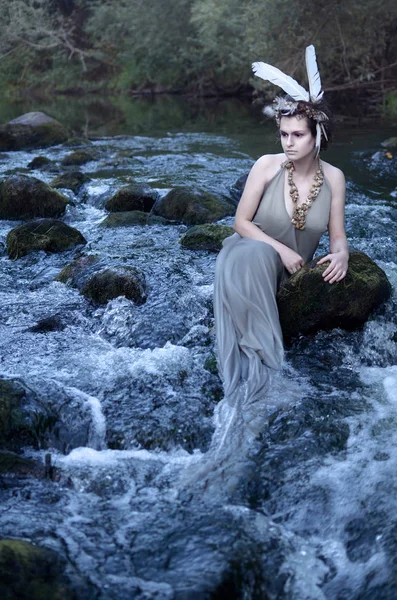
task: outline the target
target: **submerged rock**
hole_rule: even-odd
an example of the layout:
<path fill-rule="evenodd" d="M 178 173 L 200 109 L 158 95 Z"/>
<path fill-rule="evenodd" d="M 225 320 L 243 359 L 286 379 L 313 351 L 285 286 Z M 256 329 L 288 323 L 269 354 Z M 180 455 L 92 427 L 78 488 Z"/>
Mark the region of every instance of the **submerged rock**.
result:
<path fill-rule="evenodd" d="M 144 274 L 134 267 L 122 266 L 117 267 L 110 267 L 102 269 L 90 277 L 81 288 L 81 292 L 85 297 L 90 299 L 99 304 L 105 304 L 110 300 L 119 296 L 123 296 L 139 305 L 146 301 L 146 282 Z"/>
<path fill-rule="evenodd" d="M 143 272 L 133 267 L 127 266 L 110 266 L 104 265 L 98 255 L 79 256 L 61 271 L 57 278 L 57 280 L 71 285 L 78 288 L 81 293 L 87 298 L 98 304 L 105 304 L 110 300 L 119 296 L 123 296 L 139 305 L 146 301 L 146 280 Z"/>
<path fill-rule="evenodd" d="M 392 289 L 384 271 L 379 267 L 363 252 L 352 251 L 350 255 L 348 272 L 344 280 L 338 283 L 331 284 L 324 282 L 322 274 L 328 265 L 316 265 L 319 257 L 304 267 L 291 277 L 281 286 L 277 296 L 281 325 L 286 341 L 300 333 L 305 334 L 314 333 L 320 330 L 327 330 L 339 327 L 350 330 L 357 328 L 363 325 L 369 317 L 371 313 L 390 297 Z"/>
<path fill-rule="evenodd" d="M 48 382 L 48 390 L 42 389 L 39 394 L 22 381 L 0 378 L 0 449 L 17 452 L 27 445 L 42 448 L 54 448 L 65 453 L 76 447 L 85 446 L 94 441 L 95 436 L 90 398 L 77 390 L 63 389 L 55 384 Z M 20 468 L 24 468 L 21 463 Z"/>
<path fill-rule="evenodd" d="M 15 453 L 6 451 L 0 451 L 0 475 L 9 474 L 38 477 L 36 478 L 43 478 L 47 475 L 45 466 L 41 463 L 37 461 L 23 457 Z"/>
<path fill-rule="evenodd" d="M 234 215 L 235 207 L 230 203 L 204 191 L 197 191 L 183 187 L 179 187 L 173 189 L 165 196 L 159 200 L 153 210 L 154 214 L 158 215 L 170 220 L 181 222 L 187 225 L 191 225 L 202 224 L 216 221 L 230 215 Z"/>
<path fill-rule="evenodd" d="M 185 248 L 192 250 L 205 250 L 215 252 L 217 252 L 221 249 L 223 240 L 234 233 L 233 228 L 227 226 L 214 224 L 197 225 L 189 230 L 180 238 L 180 244 Z"/>
<path fill-rule="evenodd" d="M 137 225 L 168 225 L 171 223 L 162 217 L 156 216 L 149 213 L 138 210 L 131 210 L 133 211 L 119 212 L 115 212 L 108 215 L 99 225 L 102 227 L 121 227 Z"/>
<path fill-rule="evenodd" d="M 67 140 L 68 136 L 66 129 L 56 120 L 41 112 L 30 112 L 10 121 L 8 124 L 0 125 L 0 151 L 18 150 L 43 147 L 49 146 L 61 143 Z"/>
<path fill-rule="evenodd" d="M 45 183 L 35 178 L 23 175 L 12 175 L 0 181 L 0 219 L 17 220 L 31 219 L 37 217 L 58 217 L 64 214 L 66 207 L 70 202 L 67 198 L 55 190 Z"/>
<path fill-rule="evenodd" d="M 62 320 L 61 316 L 59 314 L 55 314 L 40 320 L 33 326 L 27 330 L 34 333 L 46 333 L 54 331 L 61 331 L 65 329 L 65 325 Z"/>
<path fill-rule="evenodd" d="M 77 600 L 76 594 L 71 587 L 64 574 L 66 561 L 53 551 L 48 549 L 36 546 L 26 541 L 17 539 L 0 539 L 0 597 L 4 600 L 42 600 L 51 598 L 53 600 Z"/>
<path fill-rule="evenodd" d="M 27 166 L 29 169 L 36 170 L 38 169 L 45 170 L 49 168 L 54 165 L 53 161 L 44 156 L 36 156 L 29 162 Z"/>
<path fill-rule="evenodd" d="M 68 173 L 64 173 L 58 176 L 50 182 L 51 187 L 56 188 L 62 188 L 71 189 L 76 195 L 82 186 L 87 182 L 92 181 L 90 177 L 79 171 L 73 171 Z"/>
<path fill-rule="evenodd" d="M 92 153 L 84 151 L 76 151 L 69 154 L 62 159 L 61 164 L 64 166 L 77 166 L 85 164 L 96 159 Z"/>
<path fill-rule="evenodd" d="M 158 198 L 158 193 L 155 191 L 148 185 L 136 183 L 132 183 L 120 189 L 106 201 L 104 208 L 111 212 L 135 211 L 150 212 Z"/>
<path fill-rule="evenodd" d="M 43 250 L 47 252 L 54 253 L 62 252 L 70 249 L 80 244 L 85 244 L 86 240 L 78 230 L 60 221 L 53 219 L 41 219 L 43 220 L 32 221 L 21 225 L 11 230 L 8 234 L 6 240 L 8 256 L 12 259 L 16 259 L 36 250 Z"/>

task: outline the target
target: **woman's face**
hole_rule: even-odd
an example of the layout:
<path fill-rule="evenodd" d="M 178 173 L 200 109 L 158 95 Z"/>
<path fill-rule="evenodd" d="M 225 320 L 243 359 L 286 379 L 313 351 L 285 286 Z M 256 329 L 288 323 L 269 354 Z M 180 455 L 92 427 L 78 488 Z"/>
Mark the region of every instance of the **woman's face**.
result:
<path fill-rule="evenodd" d="M 300 118 L 294 116 L 289 117 L 282 117 L 280 121 L 280 136 L 282 147 L 284 152 L 290 160 L 295 161 L 303 159 L 311 155 L 314 159 L 315 149 L 315 138 L 312 134 L 306 117 Z"/>

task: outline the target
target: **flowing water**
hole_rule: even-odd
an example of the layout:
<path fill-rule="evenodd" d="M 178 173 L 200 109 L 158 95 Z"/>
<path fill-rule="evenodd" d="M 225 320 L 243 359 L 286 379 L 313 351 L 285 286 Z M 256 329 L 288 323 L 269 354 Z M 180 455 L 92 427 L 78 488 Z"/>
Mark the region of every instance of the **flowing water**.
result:
<path fill-rule="evenodd" d="M 247 406 L 242 399 L 232 409 L 222 403 L 222 389 L 214 365 L 212 298 L 215 254 L 186 251 L 177 243 L 186 226 L 137 226 L 113 229 L 101 228 L 104 200 L 129 180 L 148 182 L 162 194 L 175 185 L 190 185 L 230 197 L 230 189 L 260 153 L 276 150 L 274 130 L 244 109 L 225 115 L 223 110 L 189 117 L 179 105 L 166 125 L 154 112 L 100 126 L 88 110 L 73 123 L 77 133 L 97 134 L 91 145 L 97 158 L 80 168 L 92 178 L 76 196 L 69 190 L 64 191 L 73 201 L 63 220 L 81 231 L 89 243 L 81 252 L 99 254 L 106 265 L 134 265 L 144 270 L 148 284 L 148 301 L 140 307 L 120 296 L 101 308 L 88 303 L 76 290 L 54 280 L 57 274 L 75 256 L 76 250 L 50 256 L 41 251 L 10 262 L 4 250 L 0 260 L 1 315 L 0 320 L 1 376 L 22 382 L 31 395 L 33 407 L 51 405 L 57 409 L 61 422 L 49 448 L 25 448 L 25 454 L 43 462 L 49 453 L 55 476 L 42 480 L 26 477 L 3 478 L 0 487 L 0 537 L 22 538 L 55 550 L 67 560 L 67 572 L 80 599 L 194 599 L 391 600 L 397 598 L 397 348 L 396 295 L 358 332 L 333 331 L 299 339 L 287 350 L 284 370 L 273 379 L 267 397 Z M 395 291 L 397 282 L 396 232 L 397 165 L 377 153 L 380 141 L 392 133 L 375 129 L 343 131 L 328 160 L 344 169 L 348 182 L 346 221 L 350 247 L 366 252 L 386 271 Z M 24 172 L 34 155 L 45 155 L 57 164 L 71 149 L 59 146 L 38 151 L 8 153 L 0 158 L 0 173 Z M 44 333 L 30 330 L 39 320 L 56 314 L 64 327 Z M 1 242 L 17 222 L 0 221 Z M 49 182 L 55 173 L 34 171 L 28 173 Z M 95 125 L 94 132 L 87 126 L 88 116 Z M 325 239 L 318 252 L 328 249 Z"/>

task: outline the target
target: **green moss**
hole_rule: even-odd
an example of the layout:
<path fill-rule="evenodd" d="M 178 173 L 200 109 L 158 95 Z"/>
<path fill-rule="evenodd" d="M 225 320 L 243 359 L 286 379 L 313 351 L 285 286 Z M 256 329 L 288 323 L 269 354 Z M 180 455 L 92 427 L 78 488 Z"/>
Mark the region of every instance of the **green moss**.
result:
<path fill-rule="evenodd" d="M 137 210 L 131 211 L 110 213 L 99 225 L 103 227 L 121 227 L 137 225 L 164 225 L 171 224 L 167 220 L 161 217 Z"/>
<path fill-rule="evenodd" d="M 0 543 L 0 595 L 3 600 L 75 600 L 76 596 L 74 592 L 69 586 L 63 574 L 65 562 L 53 551 L 35 546 L 27 541 L 11 539 L 2 539 Z"/>
<path fill-rule="evenodd" d="M 234 233 L 233 228 L 227 226 L 214 224 L 197 225 L 189 230 L 180 238 L 180 243 L 184 248 L 192 250 L 205 250 L 215 252 L 217 252 L 221 249 L 224 239 L 228 237 Z"/>
<path fill-rule="evenodd" d="M 17 259 L 35 250 L 43 250 L 47 252 L 56 253 L 70 249 L 80 244 L 85 244 L 86 240 L 78 230 L 60 221 L 52 219 L 43 219 L 39 221 L 28 222 L 13 229 L 8 233 L 6 240 L 8 256 L 12 259 Z"/>
<path fill-rule="evenodd" d="M 34 169 L 44 169 L 48 167 L 49 165 L 53 164 L 53 161 L 44 156 L 36 156 L 33 160 L 28 163 L 28 168 L 33 170 Z"/>

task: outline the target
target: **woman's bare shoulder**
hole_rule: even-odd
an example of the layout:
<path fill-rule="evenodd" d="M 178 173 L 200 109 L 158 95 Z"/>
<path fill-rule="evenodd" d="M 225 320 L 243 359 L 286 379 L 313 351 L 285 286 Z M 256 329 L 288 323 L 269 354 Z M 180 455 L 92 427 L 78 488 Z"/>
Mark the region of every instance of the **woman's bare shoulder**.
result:
<path fill-rule="evenodd" d="M 252 169 L 257 172 L 261 172 L 266 179 L 271 178 L 278 170 L 286 159 L 285 155 L 283 153 L 279 154 L 268 154 L 264 155 L 257 159 Z"/>
<path fill-rule="evenodd" d="M 342 170 L 322 160 L 321 162 L 323 167 L 324 173 L 332 185 L 344 185 L 345 181 L 345 177 Z"/>

